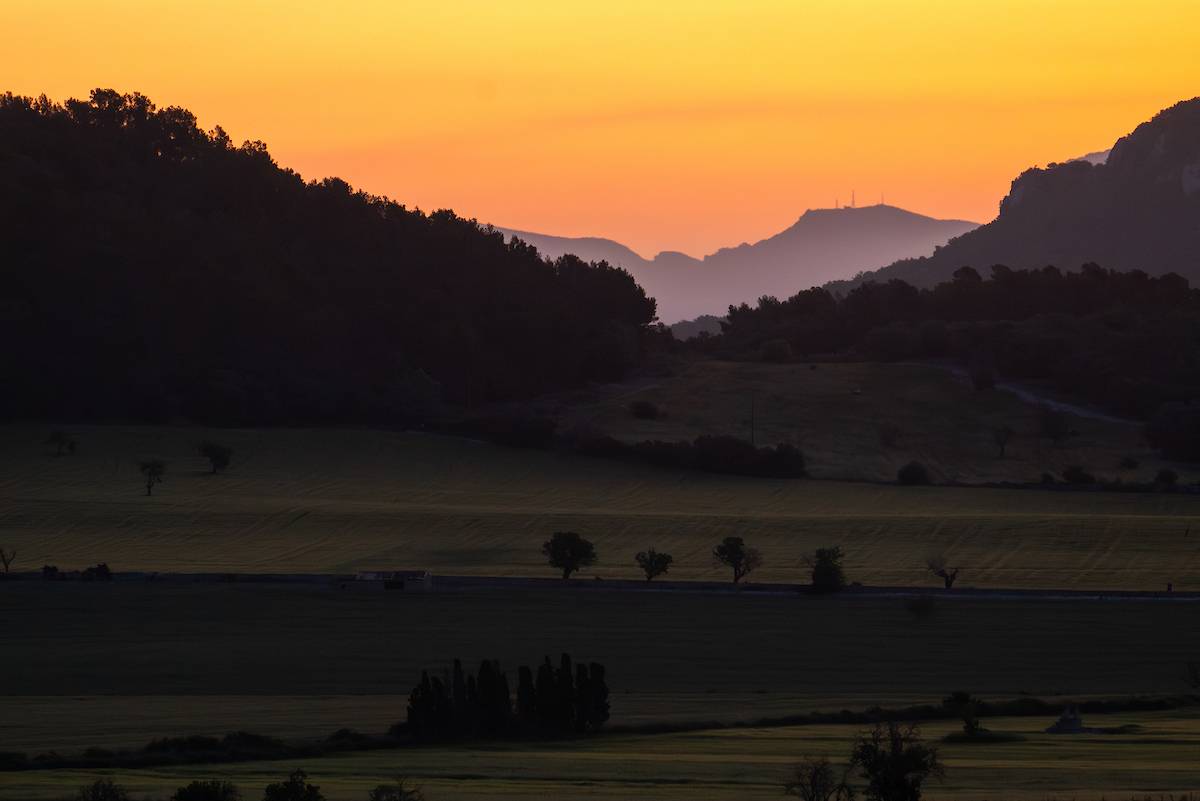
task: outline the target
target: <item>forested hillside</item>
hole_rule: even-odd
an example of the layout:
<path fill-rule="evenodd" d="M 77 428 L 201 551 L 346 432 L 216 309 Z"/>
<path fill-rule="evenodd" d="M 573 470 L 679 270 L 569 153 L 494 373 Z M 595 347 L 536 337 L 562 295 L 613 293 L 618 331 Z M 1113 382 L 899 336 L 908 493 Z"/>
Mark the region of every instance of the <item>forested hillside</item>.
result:
<path fill-rule="evenodd" d="M 462 405 L 522 397 L 591 380 L 617 378 L 638 361 L 656 306 L 625 271 L 568 256 L 549 263 L 533 248 L 444 210 L 428 214 L 355 190 L 337 178 L 310 183 L 274 162 L 262 141 L 235 145 L 220 127 L 205 133 L 187 109 L 157 108 L 144 96 L 97 89 L 89 99 L 60 103 L 11 95 L 0 96 L 0 368 L 0 416 L 82 419 L 192 420 L 217 423 L 388 422 L 425 416 L 443 400 Z"/>
<path fill-rule="evenodd" d="M 696 345 L 725 356 L 781 361 L 816 354 L 843 353 L 876 360 L 954 359 L 963 363 L 981 387 L 1000 379 L 1045 381 L 1067 396 L 1079 398 L 1125 416 L 1149 418 L 1168 404 L 1185 404 L 1200 396 L 1200 293 L 1175 273 L 1153 278 L 1144 273 L 1111 271 L 1090 263 L 1075 273 L 1055 269 L 1013 270 L 997 265 L 986 280 L 974 268 L 959 268 L 952 280 L 924 290 L 899 280 L 864 283 L 841 298 L 822 288 L 803 291 L 788 299 L 762 298 L 756 306 L 731 306 L 722 336 Z M 1200 424 L 1200 409 L 1188 414 Z"/>

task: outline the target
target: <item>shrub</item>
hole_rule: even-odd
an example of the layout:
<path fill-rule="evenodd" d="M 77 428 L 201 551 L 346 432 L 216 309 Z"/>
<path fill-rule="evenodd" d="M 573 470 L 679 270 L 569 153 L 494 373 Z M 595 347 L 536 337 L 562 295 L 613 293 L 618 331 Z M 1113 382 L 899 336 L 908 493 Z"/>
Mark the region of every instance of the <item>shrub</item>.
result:
<path fill-rule="evenodd" d="M 123 787 L 114 783 L 111 779 L 98 779 L 91 784 L 80 788 L 76 796 L 76 801 L 129 801 L 129 796 Z"/>
<path fill-rule="evenodd" d="M 1072 465 L 1065 468 L 1062 474 L 1063 479 L 1066 483 L 1073 484 L 1093 484 L 1097 483 L 1096 477 L 1085 470 L 1082 466 L 1076 465 Z"/>
<path fill-rule="evenodd" d="M 1178 480 L 1178 475 L 1174 470 L 1167 468 L 1160 469 L 1155 478 L 1155 484 L 1164 487 L 1171 487 L 1175 486 Z"/>
<path fill-rule="evenodd" d="M 629 411 L 634 418 L 645 420 L 656 420 L 663 416 L 658 406 L 652 402 L 645 400 L 636 400 L 629 404 Z"/>
<path fill-rule="evenodd" d="M 842 562 L 844 555 L 840 548 L 835 546 L 830 548 L 818 548 L 810 561 L 812 567 L 811 578 L 813 591 L 823 593 L 836 592 L 844 588 L 846 583 Z"/>
<path fill-rule="evenodd" d="M 196 780 L 183 787 L 178 788 L 171 797 L 171 801 L 241 801 L 242 796 L 236 785 L 228 781 L 214 780 Z"/>
<path fill-rule="evenodd" d="M 907 485 L 927 485 L 931 483 L 930 475 L 926 467 L 919 462 L 913 461 L 900 468 L 897 474 L 897 479 L 900 484 Z"/>
<path fill-rule="evenodd" d="M 1133 470 L 1139 468 L 1139 460 L 1131 456 L 1127 455 L 1120 459 L 1119 468 L 1123 470 Z"/>
<path fill-rule="evenodd" d="M 667 573 L 673 560 L 672 554 L 658 552 L 652 547 L 647 550 L 636 554 L 635 560 L 639 567 L 644 572 L 647 581 L 651 581 L 656 577 Z"/>
<path fill-rule="evenodd" d="M 393 783 L 378 785 L 368 793 L 368 801 L 424 801 L 424 796 L 421 787 L 410 785 L 405 777 L 397 777 Z"/>
<path fill-rule="evenodd" d="M 325 801 L 324 797 L 320 792 L 318 786 L 308 783 L 306 774 L 303 770 L 297 769 L 291 773 L 286 781 L 282 782 L 269 784 L 264 790 L 263 801 Z"/>

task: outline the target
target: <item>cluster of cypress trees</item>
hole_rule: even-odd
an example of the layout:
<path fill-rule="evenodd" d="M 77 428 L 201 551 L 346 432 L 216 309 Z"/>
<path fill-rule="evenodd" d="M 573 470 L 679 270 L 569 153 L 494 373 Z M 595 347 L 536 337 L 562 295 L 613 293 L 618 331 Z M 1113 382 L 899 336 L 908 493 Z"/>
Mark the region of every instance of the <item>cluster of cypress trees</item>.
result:
<path fill-rule="evenodd" d="M 425 741 L 471 738 L 495 739 L 516 736 L 567 736 L 591 732 L 600 728 L 609 718 L 609 696 L 604 667 L 597 663 L 573 665 L 570 655 L 563 653 L 556 669 L 547 655 L 535 674 L 529 666 L 520 666 L 515 706 L 507 678 L 496 661 L 483 660 L 476 675 L 465 674 L 460 660 L 455 658 L 452 675 L 443 679 L 423 671 L 421 680 L 410 693 L 405 730 L 414 740 Z"/>

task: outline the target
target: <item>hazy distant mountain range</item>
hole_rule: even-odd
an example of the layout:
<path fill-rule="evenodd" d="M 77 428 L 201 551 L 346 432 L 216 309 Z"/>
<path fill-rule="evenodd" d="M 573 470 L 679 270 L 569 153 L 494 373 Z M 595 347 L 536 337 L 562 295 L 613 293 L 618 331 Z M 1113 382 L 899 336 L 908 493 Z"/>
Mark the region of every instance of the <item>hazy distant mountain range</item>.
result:
<path fill-rule="evenodd" d="M 977 227 L 976 223 L 959 220 L 940 220 L 883 204 L 868 207 L 808 210 L 793 225 L 778 234 L 758 242 L 720 250 L 700 260 L 679 252 L 663 252 L 648 260 L 618 242 L 600 238 L 569 238 L 509 229 L 499 229 L 537 247 L 543 254 L 554 258 L 571 252 L 586 260 L 604 260 L 629 270 L 648 294 L 657 299 L 659 319 L 668 323 L 712 313 L 722 315 L 730 304 L 753 301 L 763 295 L 789 296 L 802 289 L 845 278 L 901 259 L 929 255 L 946 242 Z"/>
<path fill-rule="evenodd" d="M 1116 142 L 1112 149 L 1071 161 L 1028 170 L 1014 180 L 995 220 L 959 238 L 925 258 L 903 260 L 855 280 L 838 282 L 829 287 L 841 292 L 863 281 L 900 279 L 917 286 L 929 287 L 950 278 L 957 268 L 970 264 L 986 276 L 989 266 L 1000 263 L 1015 269 L 1052 265 L 1071 271 L 1090 261 L 1118 271 L 1139 269 L 1155 276 L 1174 271 L 1194 282 L 1200 279 L 1200 97 L 1166 109 Z"/>

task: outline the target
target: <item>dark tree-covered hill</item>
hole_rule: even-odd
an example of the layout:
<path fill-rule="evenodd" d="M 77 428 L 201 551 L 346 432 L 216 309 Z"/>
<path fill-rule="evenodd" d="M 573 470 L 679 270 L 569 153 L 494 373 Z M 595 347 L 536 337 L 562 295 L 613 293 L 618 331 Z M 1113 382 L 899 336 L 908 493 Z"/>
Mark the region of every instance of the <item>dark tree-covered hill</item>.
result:
<path fill-rule="evenodd" d="M 310 182 L 276 164 L 261 141 L 235 146 L 220 128 L 205 133 L 182 107 L 158 109 L 144 96 L 97 89 L 88 100 L 58 102 L 0 95 L 0 315 L 1 416 L 157 420 L 180 418 L 214 423 L 389 422 L 423 416 L 439 399 L 462 405 L 522 397 L 583 382 L 618 378 L 638 360 L 656 307 L 626 271 L 568 256 L 550 263 L 532 247 L 444 210 L 428 214 L 355 190 L 339 179 Z"/>

